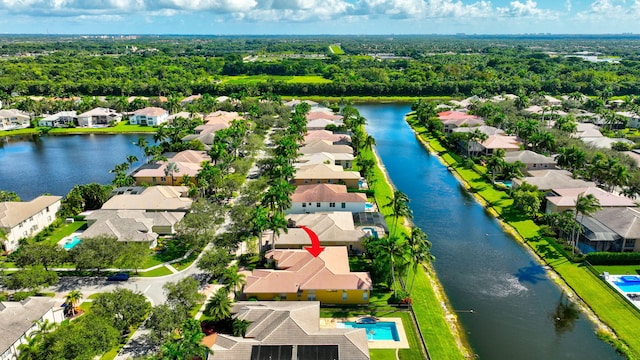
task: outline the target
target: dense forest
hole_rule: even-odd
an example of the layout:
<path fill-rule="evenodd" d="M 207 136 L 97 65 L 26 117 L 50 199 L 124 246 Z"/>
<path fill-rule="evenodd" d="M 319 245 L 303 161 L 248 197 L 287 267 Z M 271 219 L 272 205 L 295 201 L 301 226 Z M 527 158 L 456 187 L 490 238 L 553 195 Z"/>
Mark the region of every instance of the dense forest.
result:
<path fill-rule="evenodd" d="M 624 36 L 601 38 L 584 36 L 562 37 L 541 36 L 519 37 L 428 36 L 374 37 L 139 37 L 126 38 L 41 37 L 0 37 L 0 97 L 27 95 L 65 96 L 76 95 L 187 95 L 199 93 L 228 94 L 243 92 L 249 95 L 269 92 L 282 95 L 462 96 L 508 93 L 523 94 L 539 93 L 564 94 L 578 92 L 588 95 L 608 94 L 621 96 L 640 93 L 640 36 Z M 232 76 L 265 76 L 261 81 L 228 81 Z M 614 61 L 588 61 L 575 55 L 592 54 L 597 60 L 605 56 Z M 297 81 L 293 76 L 314 76 L 323 81 Z M 332 44 L 339 44 L 345 54 L 333 54 L 328 47 Z M 382 54 L 391 55 L 383 58 L 374 54 Z"/>

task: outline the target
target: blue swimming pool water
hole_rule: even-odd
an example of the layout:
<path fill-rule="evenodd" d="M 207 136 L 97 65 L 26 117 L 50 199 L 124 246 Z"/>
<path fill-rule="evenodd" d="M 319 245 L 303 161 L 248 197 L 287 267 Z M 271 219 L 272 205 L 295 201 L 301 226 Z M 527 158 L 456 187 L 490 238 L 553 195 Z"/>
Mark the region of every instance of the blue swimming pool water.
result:
<path fill-rule="evenodd" d="M 370 341 L 387 340 L 400 341 L 398 333 L 395 322 L 378 322 L 374 324 L 358 324 L 354 322 L 343 322 L 343 327 L 348 328 L 362 328 L 366 329 L 367 337 Z"/>
<path fill-rule="evenodd" d="M 77 236 L 73 236 L 72 240 L 65 243 L 63 246 L 64 249 L 69 250 L 75 247 L 81 241 Z"/>
<path fill-rule="evenodd" d="M 365 209 L 368 210 L 374 209 L 373 208 L 373 204 L 369 203 L 366 203 L 365 205 Z"/>

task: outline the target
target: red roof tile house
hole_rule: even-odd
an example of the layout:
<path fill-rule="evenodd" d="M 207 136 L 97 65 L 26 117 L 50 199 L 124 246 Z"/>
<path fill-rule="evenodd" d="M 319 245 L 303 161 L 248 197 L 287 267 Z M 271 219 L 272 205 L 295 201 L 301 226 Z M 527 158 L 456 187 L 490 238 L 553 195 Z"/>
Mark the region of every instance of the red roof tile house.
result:
<path fill-rule="evenodd" d="M 455 111 L 446 111 L 438 113 L 438 117 L 444 126 L 445 133 L 450 133 L 455 128 L 464 126 L 471 127 L 485 125 L 484 121 L 479 117 L 475 115 L 471 115 L 465 112 Z"/>
<path fill-rule="evenodd" d="M 289 214 L 297 214 L 336 211 L 357 212 L 364 212 L 365 210 L 367 199 L 366 195 L 362 193 L 348 193 L 345 185 L 333 184 L 314 184 L 310 185 L 299 185 L 291 197 L 292 207 L 286 212 Z"/>
<path fill-rule="evenodd" d="M 146 164 L 137 169 L 132 175 L 135 180 L 137 185 L 169 185 L 173 186 L 178 185 L 182 185 L 183 175 L 189 175 L 191 182 L 195 182 L 195 178 L 202 167 L 202 163 L 206 161 L 212 161 L 205 151 L 186 150 L 178 153 L 170 153 L 164 154 L 168 157 L 166 161 L 161 161 L 151 164 Z M 174 163 L 177 167 L 177 171 L 171 172 L 167 170 L 168 163 Z"/>
<path fill-rule="evenodd" d="M 347 251 L 347 247 L 326 247 L 318 257 L 314 257 L 306 250 L 272 250 L 266 253 L 266 258 L 275 263 L 275 270 L 269 269 L 257 269 L 247 276 L 242 295 L 247 299 L 270 300 L 277 298 L 288 301 L 319 301 L 323 304 L 368 304 L 373 282 L 367 272 L 350 272 Z"/>

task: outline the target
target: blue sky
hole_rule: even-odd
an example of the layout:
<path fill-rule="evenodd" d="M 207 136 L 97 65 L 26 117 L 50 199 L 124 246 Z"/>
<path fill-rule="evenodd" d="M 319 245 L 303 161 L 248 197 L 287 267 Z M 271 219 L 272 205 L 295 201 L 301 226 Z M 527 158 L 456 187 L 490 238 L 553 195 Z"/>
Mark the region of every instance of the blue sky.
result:
<path fill-rule="evenodd" d="M 208 34 L 215 35 L 238 34 L 441 34 L 463 33 L 472 34 L 566 33 L 585 34 L 640 32 L 640 0 L 477 0 L 170 0 L 0 0 L 0 33 L 127 34 Z"/>

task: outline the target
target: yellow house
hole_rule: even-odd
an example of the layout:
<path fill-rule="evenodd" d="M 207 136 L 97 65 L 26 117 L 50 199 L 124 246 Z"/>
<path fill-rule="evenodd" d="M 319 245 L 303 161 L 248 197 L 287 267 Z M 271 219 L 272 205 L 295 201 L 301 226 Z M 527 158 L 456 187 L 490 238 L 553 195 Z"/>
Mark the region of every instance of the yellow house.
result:
<path fill-rule="evenodd" d="M 300 166 L 297 170 L 294 176 L 293 183 L 295 186 L 310 184 L 344 184 L 347 188 L 358 189 L 361 176 L 359 172 L 355 171 L 344 171 L 343 167 L 338 165 L 322 164 L 316 164 L 314 165 Z"/>
<path fill-rule="evenodd" d="M 327 247 L 318 257 L 314 257 L 305 249 L 270 250 L 266 255 L 267 259 L 274 261 L 276 266 L 276 270 L 266 269 L 257 269 L 247 276 L 247 282 L 244 288 L 243 293 L 246 299 L 254 298 L 258 300 L 273 300 L 277 298 L 283 301 L 319 301 L 323 304 L 368 304 L 373 282 L 367 272 L 350 272 L 348 259 L 347 248 L 343 246 L 338 247 Z"/>
<path fill-rule="evenodd" d="M 136 185 L 162 185 L 171 186 L 188 185 L 183 183 L 184 176 L 186 175 L 190 178 L 189 183 L 197 186 L 196 177 L 202 167 L 202 163 L 211 159 L 205 151 L 186 150 L 178 153 L 165 153 L 167 160 L 143 165 L 135 171 L 132 175 L 136 182 Z M 169 169 L 169 164 L 173 164 Z"/>

